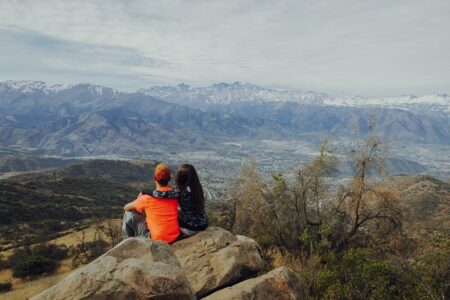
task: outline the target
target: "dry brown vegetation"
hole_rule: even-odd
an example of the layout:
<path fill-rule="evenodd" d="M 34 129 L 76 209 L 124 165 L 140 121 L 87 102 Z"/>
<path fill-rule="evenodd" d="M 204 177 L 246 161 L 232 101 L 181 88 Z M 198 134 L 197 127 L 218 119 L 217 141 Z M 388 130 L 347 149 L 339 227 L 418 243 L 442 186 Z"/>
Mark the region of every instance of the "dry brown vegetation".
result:
<path fill-rule="evenodd" d="M 74 269 L 92 260 L 97 256 L 102 254 L 116 243 L 121 240 L 120 219 L 110 219 L 87 227 L 80 231 L 76 231 L 47 242 L 47 243 L 69 248 L 69 255 L 60 262 L 57 269 L 54 272 L 33 278 L 15 278 L 12 271 L 9 269 L 0 270 L 0 282 L 10 282 L 12 285 L 12 291 L 0 295 L 1 299 L 26 299 L 36 294 L 52 285 L 66 276 Z M 11 255 L 15 253 L 15 248 L 10 250 L 1 252 L 0 254 L 4 259 L 8 259 Z"/>
<path fill-rule="evenodd" d="M 349 153 L 353 162 L 354 174 L 351 180 L 340 188 L 336 194 L 330 194 L 325 180 L 336 167 L 336 159 L 326 141 L 322 146 L 316 159 L 301 167 L 294 183 L 288 184 L 281 174 L 274 174 L 272 184 L 265 184 L 262 176 L 257 172 L 255 162 L 248 162 L 230 190 L 229 219 L 223 223 L 236 233 L 248 235 L 256 239 L 264 249 L 266 255 L 273 265 L 284 263 L 299 270 L 307 285 L 312 299 L 447 299 L 450 295 L 450 236 L 448 231 L 449 213 L 448 184 L 434 179 L 419 180 L 416 187 L 410 182 L 404 182 L 397 178 L 383 180 L 383 165 L 386 160 L 387 148 L 379 139 L 371 135 L 358 143 Z M 429 237 L 422 240 L 423 232 Z"/>

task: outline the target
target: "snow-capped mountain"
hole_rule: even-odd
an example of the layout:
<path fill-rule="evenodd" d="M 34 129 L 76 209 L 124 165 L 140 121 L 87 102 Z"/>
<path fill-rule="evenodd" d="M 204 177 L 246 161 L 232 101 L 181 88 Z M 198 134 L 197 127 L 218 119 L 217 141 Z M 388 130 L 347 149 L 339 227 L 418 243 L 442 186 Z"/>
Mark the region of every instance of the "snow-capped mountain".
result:
<path fill-rule="evenodd" d="M 187 105 L 193 107 L 200 108 L 206 105 L 229 105 L 235 103 L 251 102 L 254 103 L 294 103 L 312 105 L 341 106 L 352 107 L 367 107 L 394 108 L 408 110 L 427 110 L 439 112 L 450 112 L 450 97 L 446 94 L 436 94 L 419 97 L 412 95 L 395 97 L 377 98 L 349 97 L 335 97 L 322 92 L 264 88 L 253 84 L 247 83 L 236 82 L 231 84 L 225 83 L 220 83 L 205 87 L 191 87 L 183 83 L 176 86 L 153 86 L 147 89 L 141 89 L 139 92 L 149 95 L 171 102 Z"/>
<path fill-rule="evenodd" d="M 7 81 L 0 82 L 0 91 L 5 92 L 20 92 L 24 94 L 28 94 L 39 91 L 46 94 L 60 92 L 58 91 L 64 90 L 70 87 L 70 85 L 56 84 L 51 84 L 44 82 L 40 81 L 22 80 L 9 80 Z"/>
<path fill-rule="evenodd" d="M 407 110 L 426 110 L 446 113 L 450 112 L 450 96 L 446 94 L 435 94 L 418 97 L 413 95 L 408 95 L 396 97 L 375 98 L 353 97 L 335 97 L 321 92 L 265 88 L 249 83 L 233 82 L 235 83 L 219 83 L 206 87 L 193 87 L 182 83 L 176 86 L 155 86 L 145 89 L 140 89 L 138 92 L 166 101 L 198 108 L 208 105 L 227 105 L 246 102 L 259 103 L 293 103 L 313 105 L 339 106 L 364 108 L 365 107 L 393 108 Z M 18 93 L 25 94 L 40 93 L 44 94 L 71 93 L 82 91 L 96 97 L 111 97 L 121 93 L 116 90 L 108 87 L 87 83 L 67 85 L 61 84 L 52 84 L 40 81 L 20 80 L 9 80 L 0 82 L 0 93 Z"/>
<path fill-rule="evenodd" d="M 154 151 L 167 151 L 177 149 L 211 149 L 221 138 L 276 135 L 282 129 L 280 125 L 269 122 L 255 122 L 232 115 L 213 112 L 202 112 L 188 107 L 166 102 L 151 96 L 138 93 L 122 93 L 109 88 L 88 84 L 76 84 L 60 90 L 50 90 L 49 85 L 32 82 L 9 82 L 0 83 L 0 146 L 9 146 L 39 149 L 48 153 L 70 155 L 102 154 L 120 153 L 129 155 Z"/>
<path fill-rule="evenodd" d="M 111 88 L 99 85 L 88 83 L 84 83 L 67 85 L 63 84 L 52 84 L 45 82 L 41 81 L 21 80 L 9 80 L 0 82 L 0 92 L 5 93 L 9 92 L 14 93 L 30 94 L 35 93 L 51 94 L 55 94 L 67 91 L 82 89 L 87 91 L 91 93 L 95 96 L 102 96 L 103 94 L 114 95 L 120 92 Z"/>
<path fill-rule="evenodd" d="M 437 112 L 450 112 L 450 97 L 446 94 L 435 94 L 431 95 L 427 95 L 419 97 L 413 95 L 401 96 L 397 97 L 377 98 L 347 97 L 349 98 L 331 98 L 323 100 L 323 104 L 328 105 L 354 107 L 375 107 L 392 108 L 408 110 L 427 110 Z"/>
<path fill-rule="evenodd" d="M 306 135 L 335 134 L 341 136 L 352 135 L 356 123 L 363 133 L 369 129 L 368 122 L 375 116 L 380 133 L 407 142 L 450 144 L 450 114 L 444 112 L 449 108 L 447 95 L 416 97 L 411 96 L 379 99 L 347 98 L 336 98 L 323 93 L 288 90 L 268 89 L 246 83 L 220 83 L 204 88 L 192 88 L 184 84 L 173 87 L 155 87 L 136 93 L 123 93 L 110 88 L 92 84 L 54 85 L 33 81 L 8 81 L 0 83 L 0 145 L 31 147 L 52 153 L 72 155 L 120 153 L 146 153 L 155 141 L 163 141 L 162 149 L 211 149 L 219 146 L 221 139 L 277 139 L 296 138 Z"/>
<path fill-rule="evenodd" d="M 235 82 L 231 84 L 225 83 L 219 83 L 206 87 L 191 87 L 185 84 L 180 84 L 177 86 L 153 86 L 147 89 L 141 89 L 139 92 L 149 95 L 171 102 L 188 104 L 192 105 L 196 103 L 201 104 L 226 105 L 238 102 L 289 102 L 313 104 L 317 104 L 322 103 L 324 99 L 328 99 L 332 97 L 324 93 L 309 91 L 303 91 L 279 89 L 270 89 L 247 83 Z"/>

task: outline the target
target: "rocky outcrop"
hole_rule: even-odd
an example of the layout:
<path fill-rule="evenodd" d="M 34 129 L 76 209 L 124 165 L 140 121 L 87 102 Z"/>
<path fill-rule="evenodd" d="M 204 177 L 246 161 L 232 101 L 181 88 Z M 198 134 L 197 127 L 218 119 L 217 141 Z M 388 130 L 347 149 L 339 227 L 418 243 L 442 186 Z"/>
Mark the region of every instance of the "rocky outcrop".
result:
<path fill-rule="evenodd" d="M 301 280 L 293 271 L 285 267 L 280 267 L 264 275 L 254 278 L 246 280 L 235 285 L 218 291 L 202 299 L 209 300 L 253 300 L 266 299 L 289 300 L 296 300 L 307 299 L 304 290 Z"/>
<path fill-rule="evenodd" d="M 195 299 L 194 293 L 170 246 L 162 242 L 147 240 L 149 239 L 131 238 L 125 240 L 109 251 L 89 264 L 75 271 L 54 286 L 31 298 L 32 300 L 51 299 L 168 299 Z"/>
<path fill-rule="evenodd" d="M 195 236 L 179 241 L 173 245 L 176 256 L 181 265 L 197 296 L 201 297 L 210 293 L 220 288 L 233 284 L 249 277 L 255 274 L 262 269 L 263 265 L 260 249 L 257 243 L 253 240 L 243 236 L 236 236 L 229 232 L 220 228 L 215 227 L 211 227 L 206 230 L 195 235 Z"/>
<path fill-rule="evenodd" d="M 111 250 L 89 264 L 77 270 L 51 288 L 33 297 L 34 300 L 49 299 L 196 299 L 202 298 L 224 300 L 233 299 L 237 300 L 270 299 L 288 300 L 293 299 L 306 299 L 300 279 L 294 272 L 284 267 L 280 268 L 261 276 L 255 277 L 262 269 L 263 265 L 260 248 L 254 240 L 243 236 L 237 236 L 220 228 L 212 227 L 194 236 L 169 245 L 162 242 L 136 238 L 126 239 Z"/>

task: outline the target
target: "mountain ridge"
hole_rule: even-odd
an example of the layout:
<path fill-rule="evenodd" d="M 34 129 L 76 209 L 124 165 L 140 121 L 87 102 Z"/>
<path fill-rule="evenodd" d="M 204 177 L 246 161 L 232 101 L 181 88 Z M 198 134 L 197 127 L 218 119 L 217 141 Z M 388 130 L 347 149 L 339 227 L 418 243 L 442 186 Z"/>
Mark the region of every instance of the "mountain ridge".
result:
<path fill-rule="evenodd" d="M 358 96 L 344 97 L 338 97 L 315 91 L 304 91 L 292 89 L 282 89 L 264 88 L 253 84 L 247 83 L 235 82 L 231 84 L 222 82 L 205 87 L 191 87 L 183 83 L 176 86 L 151 86 L 150 88 L 137 90 L 140 92 L 166 100 L 170 102 L 181 103 L 191 103 L 193 98 L 199 98 L 203 103 L 212 104 L 229 104 L 237 102 L 261 102 L 292 102 L 304 104 L 315 104 L 335 106 L 347 106 L 351 107 L 372 106 L 376 106 L 394 108 L 411 109 L 420 108 L 421 105 L 432 105 L 438 108 L 444 108 L 446 112 L 450 111 L 450 97 L 445 93 L 439 94 L 439 93 L 421 96 L 412 95 L 388 97 L 362 97 Z"/>
<path fill-rule="evenodd" d="M 362 133 L 369 131 L 371 119 L 377 118 L 377 126 L 381 133 L 406 142 L 416 142 L 450 144 L 450 116 L 443 110 L 438 115 L 434 111 L 442 106 L 427 105 L 409 109 L 391 107 L 365 106 L 327 105 L 329 95 L 321 93 L 266 89 L 247 83 L 219 83 L 204 89 L 181 84 L 175 88 L 175 95 L 171 87 L 157 88 L 164 94 L 126 93 L 102 86 L 87 84 L 70 85 L 64 88 L 59 85 L 52 85 L 41 82 L 0 82 L 0 145 L 32 148 L 52 154 L 69 156 L 103 154 L 142 155 L 153 151 L 162 152 L 192 151 L 210 149 L 220 149 L 220 143 L 230 139 L 298 139 L 304 134 L 327 134 L 353 136 L 356 124 Z M 293 94 L 297 102 L 286 101 Z M 275 101 L 268 101 L 278 95 L 284 96 Z"/>
<path fill-rule="evenodd" d="M 181 96 L 180 93 L 188 93 L 184 97 L 196 97 L 205 98 L 205 103 L 218 104 L 229 104 L 234 102 L 251 101 L 286 102 L 295 102 L 305 104 L 316 104 L 359 107 L 367 105 L 406 109 L 409 106 L 414 107 L 414 105 L 433 105 L 445 107 L 449 112 L 450 106 L 450 96 L 446 93 L 441 93 L 429 94 L 421 96 L 411 95 L 406 95 L 382 97 L 372 97 L 350 96 L 337 97 L 321 92 L 308 90 L 306 91 L 294 89 L 266 88 L 250 83 L 237 81 L 233 83 L 219 82 L 206 87 L 192 87 L 187 84 L 181 83 L 175 86 L 171 85 L 164 86 L 154 85 L 147 88 L 138 89 L 136 92 L 156 97 L 163 100 L 173 99 L 174 95 Z M 0 81 L 0 93 L 6 90 L 13 91 L 19 91 L 23 93 L 31 93 L 37 91 L 42 91 L 46 94 L 55 93 L 82 87 L 86 88 L 98 96 L 105 94 L 134 94 L 122 92 L 112 88 L 87 82 L 74 84 L 50 84 L 42 81 L 22 80 L 8 80 L 4 81 Z"/>

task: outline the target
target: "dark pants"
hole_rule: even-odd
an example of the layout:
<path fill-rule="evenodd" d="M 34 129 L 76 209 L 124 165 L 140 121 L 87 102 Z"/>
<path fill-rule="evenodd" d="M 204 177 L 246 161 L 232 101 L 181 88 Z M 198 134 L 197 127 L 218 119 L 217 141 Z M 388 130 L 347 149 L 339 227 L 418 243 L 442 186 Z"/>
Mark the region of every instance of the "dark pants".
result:
<path fill-rule="evenodd" d="M 133 237 L 138 237 L 149 238 L 150 236 L 148 226 L 147 226 L 145 213 L 138 213 L 134 211 L 125 211 L 123 218 L 122 227 L 124 238 Z"/>

